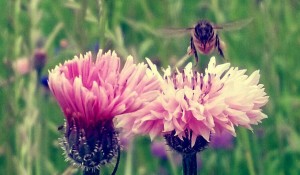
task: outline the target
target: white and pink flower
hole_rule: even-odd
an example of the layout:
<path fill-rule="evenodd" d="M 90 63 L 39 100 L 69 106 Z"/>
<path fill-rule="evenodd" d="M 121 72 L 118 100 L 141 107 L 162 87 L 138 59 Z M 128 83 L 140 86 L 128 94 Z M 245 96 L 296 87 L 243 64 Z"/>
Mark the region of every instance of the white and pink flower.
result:
<path fill-rule="evenodd" d="M 148 63 L 160 80 L 161 84 L 161 93 L 156 100 L 139 110 L 117 116 L 118 122 L 117 127 L 121 127 L 129 134 L 148 134 L 152 139 L 157 136 L 163 136 L 175 131 L 175 135 L 180 138 L 187 137 L 187 131 L 192 131 L 191 140 L 192 145 L 194 145 L 197 137 L 201 136 L 209 143 L 211 134 L 219 134 L 225 130 L 236 136 L 235 126 L 242 126 L 252 130 L 251 125 L 257 124 L 263 119 L 268 117 L 260 110 L 268 101 L 268 97 L 265 92 L 262 84 L 259 84 L 260 75 L 258 71 L 253 72 L 250 76 L 246 75 L 246 70 L 240 70 L 236 67 L 230 67 L 229 63 L 217 65 L 214 57 L 212 57 L 204 73 L 200 73 L 192 70 L 192 63 L 188 64 L 183 71 L 176 70 L 173 74 L 169 66 L 164 72 L 164 76 L 160 76 L 157 71 L 156 66 L 148 59 Z"/>

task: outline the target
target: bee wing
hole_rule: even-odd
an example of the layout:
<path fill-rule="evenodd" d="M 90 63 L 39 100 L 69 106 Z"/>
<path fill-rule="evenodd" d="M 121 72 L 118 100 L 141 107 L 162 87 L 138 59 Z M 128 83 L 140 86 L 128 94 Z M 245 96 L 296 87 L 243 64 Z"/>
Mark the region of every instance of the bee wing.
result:
<path fill-rule="evenodd" d="M 215 29 L 225 31 L 239 30 L 247 25 L 253 21 L 253 18 L 249 18 L 247 19 L 241 20 L 227 23 L 223 24 L 217 24 L 213 26 L 214 28 Z"/>
<path fill-rule="evenodd" d="M 176 28 L 172 28 L 158 29 L 158 30 L 151 28 L 146 24 L 142 22 L 137 21 L 125 18 L 126 19 L 123 19 L 125 23 L 127 23 L 129 26 L 138 31 L 142 31 L 147 32 L 155 36 L 164 37 L 178 37 L 186 35 L 184 34 L 189 34 L 189 33 L 193 28 L 181 28 L 183 29 Z"/>
<path fill-rule="evenodd" d="M 157 35 L 163 37 L 181 37 L 186 35 L 191 33 L 189 32 L 195 28 L 185 28 L 181 29 L 175 28 L 164 28 L 166 29 L 161 29 L 157 30 Z"/>

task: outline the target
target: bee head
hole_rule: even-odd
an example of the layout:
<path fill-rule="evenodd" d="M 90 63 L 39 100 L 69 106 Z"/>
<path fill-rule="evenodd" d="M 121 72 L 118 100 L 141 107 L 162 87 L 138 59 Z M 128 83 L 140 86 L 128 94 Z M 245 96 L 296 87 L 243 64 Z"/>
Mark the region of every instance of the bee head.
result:
<path fill-rule="evenodd" d="M 200 20 L 202 21 L 199 21 L 197 25 L 196 24 L 194 31 L 195 29 L 195 34 L 196 38 L 198 38 L 201 42 L 205 44 L 206 43 L 212 38 L 214 34 L 213 27 L 211 23 L 205 20 Z"/>

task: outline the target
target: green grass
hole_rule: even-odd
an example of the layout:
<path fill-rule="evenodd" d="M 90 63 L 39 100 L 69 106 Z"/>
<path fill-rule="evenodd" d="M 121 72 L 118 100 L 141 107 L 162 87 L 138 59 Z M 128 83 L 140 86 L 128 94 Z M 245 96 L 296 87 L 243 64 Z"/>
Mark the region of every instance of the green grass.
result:
<path fill-rule="evenodd" d="M 193 26 L 199 19 L 205 18 L 217 23 L 253 17 L 254 21 L 241 30 L 219 33 L 227 46 L 227 55 L 232 65 L 247 69 L 249 73 L 259 69 L 261 74 L 261 81 L 265 86 L 267 93 L 270 97 L 270 101 L 263 109 L 269 118 L 264 120 L 260 125 L 254 127 L 253 133 L 245 129 L 238 129 L 234 148 L 230 150 L 215 150 L 210 148 L 200 154 L 202 165 L 199 169 L 200 174 L 247 174 L 252 175 L 261 174 L 297 175 L 300 171 L 300 87 L 300 63 L 299 56 L 300 34 L 300 2 L 296 0 L 266 0 L 226 1 L 216 0 L 206 1 L 192 0 L 188 1 L 178 0 L 147 1 L 133 0 L 127 1 L 117 0 L 113 1 L 37 0 L 13 0 L 9 1 L 0 0 L 0 127 L 2 131 L 0 135 L 0 174 L 61 174 L 72 170 L 64 159 L 57 141 L 60 135 L 56 128 L 63 123 L 63 115 L 54 99 L 37 81 L 36 72 L 32 70 L 29 74 L 21 76 L 15 73 L 12 68 L 12 63 L 20 57 L 26 57 L 30 59 L 39 45 L 46 50 L 48 60 L 42 74 L 47 76 L 48 70 L 57 64 L 78 54 L 94 49 L 98 45 L 105 50 L 115 50 L 124 59 L 130 54 L 140 61 L 144 61 L 145 56 L 157 60 L 162 66 L 173 65 L 183 57 L 189 44 L 189 36 L 170 38 L 157 35 L 157 31 L 164 28 L 181 28 Z M 176 165 L 172 170 L 172 161 L 162 161 L 152 155 L 149 148 L 150 144 L 149 138 L 139 137 L 134 140 L 131 152 L 122 151 L 120 166 L 117 174 L 123 175 L 126 171 L 133 175 L 147 175 L 158 174 L 159 169 L 164 168 L 170 174 L 181 174 L 181 167 Z M 200 64 L 205 67 L 210 56 L 201 56 Z M 63 38 L 68 42 L 68 48 L 61 48 L 60 43 Z M 102 170 L 105 175 L 112 171 L 113 164 Z M 217 55 L 217 62 L 222 63 L 222 59 Z M 132 157 L 132 163 L 126 161 Z M 188 61 L 194 61 L 191 56 Z M 257 132 L 262 132 L 258 137 Z"/>

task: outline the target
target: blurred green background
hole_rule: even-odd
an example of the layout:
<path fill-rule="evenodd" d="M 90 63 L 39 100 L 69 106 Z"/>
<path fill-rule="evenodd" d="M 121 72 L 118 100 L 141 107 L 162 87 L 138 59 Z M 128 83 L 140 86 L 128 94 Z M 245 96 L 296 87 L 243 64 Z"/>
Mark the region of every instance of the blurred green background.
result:
<path fill-rule="evenodd" d="M 189 42 L 189 36 L 177 37 L 162 37 L 159 33 L 160 29 L 192 27 L 198 20 L 205 18 L 218 24 L 253 17 L 253 21 L 241 30 L 229 32 L 220 32 L 220 36 L 227 46 L 227 56 L 233 66 L 248 70 L 248 74 L 259 68 L 261 75 L 261 83 L 265 85 L 266 91 L 270 97 L 270 101 L 263 110 L 270 117 L 254 128 L 254 132 L 243 129 L 237 129 L 237 135 L 231 148 L 209 148 L 199 154 L 199 174 L 247 174 L 251 175 L 260 174 L 296 175 L 300 173 L 300 103 L 300 62 L 299 58 L 300 42 L 300 0 L 246 0 L 242 1 L 232 0 L 155 0 L 151 1 L 135 0 L 81 0 L 0 0 L 0 129 L 0 174 L 81 174 L 65 161 L 57 141 L 61 135 L 56 128 L 64 122 L 64 117 L 54 99 L 41 82 L 51 68 L 67 59 L 90 50 L 94 53 L 100 48 L 114 50 L 124 59 L 130 54 L 139 61 L 144 61 L 145 56 L 153 60 L 160 66 L 175 65 L 186 53 Z M 130 175 L 181 174 L 181 167 L 174 152 L 168 151 L 168 158 L 160 158 L 151 152 L 151 143 L 149 137 L 139 137 L 130 142 L 129 146 L 122 151 L 120 165 L 117 175 Z M 115 165 L 112 164 L 102 169 L 102 174 L 109 174 Z M 201 56 L 200 65 L 205 67 L 210 56 Z M 218 64 L 225 62 L 215 52 Z M 29 59 L 31 67 L 27 69 Z M 188 61 L 194 61 L 191 56 Z"/>

